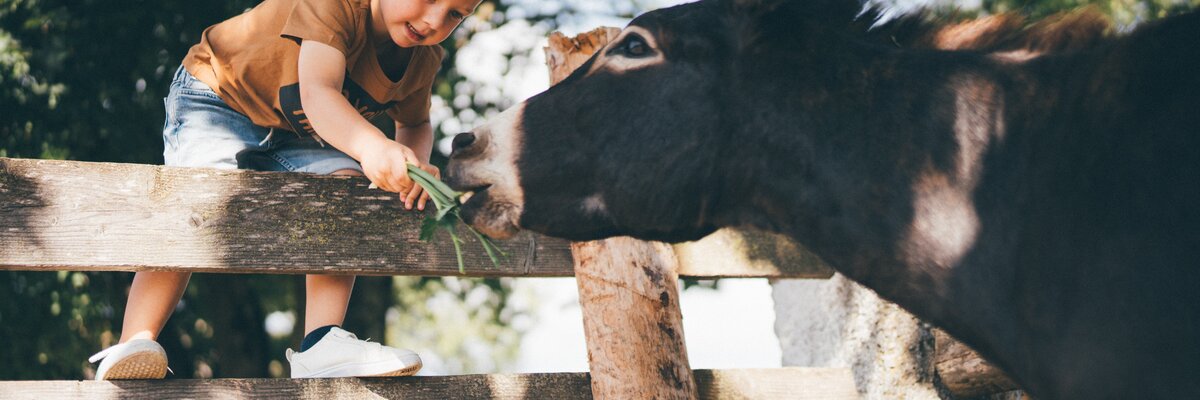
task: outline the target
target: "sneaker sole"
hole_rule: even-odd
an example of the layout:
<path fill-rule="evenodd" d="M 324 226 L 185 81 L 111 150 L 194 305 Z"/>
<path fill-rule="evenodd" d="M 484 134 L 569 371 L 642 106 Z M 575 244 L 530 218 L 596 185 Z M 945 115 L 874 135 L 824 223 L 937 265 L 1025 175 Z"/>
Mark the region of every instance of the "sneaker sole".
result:
<path fill-rule="evenodd" d="M 293 376 L 294 379 L 323 378 L 354 377 L 390 377 L 409 376 L 415 374 L 423 367 L 423 363 L 419 362 L 415 364 L 396 369 L 386 366 L 392 362 L 387 363 L 365 364 L 356 364 L 339 366 L 303 376 Z"/>
<path fill-rule="evenodd" d="M 167 361 L 159 354 L 155 352 L 141 352 L 129 356 L 110 367 L 102 379 L 107 380 L 162 379 L 167 375 Z"/>
<path fill-rule="evenodd" d="M 392 377 L 409 376 L 413 375 L 417 372 L 423 367 L 422 363 L 415 364 L 415 365 L 394 371 L 384 373 L 380 374 L 370 375 L 366 377 Z"/>

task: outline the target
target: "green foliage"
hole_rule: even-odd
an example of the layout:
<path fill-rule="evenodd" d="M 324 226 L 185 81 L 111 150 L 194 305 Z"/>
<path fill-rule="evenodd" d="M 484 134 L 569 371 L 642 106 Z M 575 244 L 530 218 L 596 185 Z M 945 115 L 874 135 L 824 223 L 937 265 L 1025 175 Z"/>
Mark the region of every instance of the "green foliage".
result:
<path fill-rule="evenodd" d="M 0 3 L 0 107 L 6 115 L 0 122 L 0 145 L 10 157 L 45 157 L 124 162 L 156 163 L 161 161 L 162 102 L 175 69 L 188 48 L 197 42 L 203 29 L 256 3 L 252 1 L 187 2 L 131 0 L 111 1 L 89 0 L 7 0 Z"/>
<path fill-rule="evenodd" d="M 1190 10 L 1200 6 L 1200 1 L 1196 0 L 1053 0 L 1043 1 L 1021 0 L 984 0 L 980 3 L 982 9 L 992 13 L 1011 11 L 1018 11 L 1036 18 L 1043 17 L 1061 11 L 1087 6 L 1095 7 L 1112 17 L 1114 21 L 1123 26 L 1128 26 L 1138 23 L 1163 18 Z"/>
<path fill-rule="evenodd" d="M 529 310 L 510 301 L 512 292 L 511 279 L 483 279 L 415 277 L 394 277 L 396 307 L 387 314 L 387 343 L 413 349 L 421 354 L 430 372 L 441 374 L 484 373 L 496 371 L 515 361 L 522 332 L 512 327 L 514 319 L 527 318 Z M 520 303 L 529 304 L 533 300 L 527 299 Z"/>
<path fill-rule="evenodd" d="M 161 164 L 163 111 L 162 102 L 178 64 L 206 27 L 253 7 L 258 0 L 227 0 L 192 2 L 133 0 L 0 0 L 0 157 L 42 158 Z M 0 379 L 82 379 L 90 377 L 94 367 L 85 361 L 89 355 L 117 341 L 132 273 L 100 273 L 0 272 L 0 336 L 7 344 L 0 352 Z M 298 344 L 302 325 L 297 322 L 292 335 L 273 339 L 264 332 L 263 319 L 273 310 L 302 314 L 303 276 L 196 275 L 159 339 L 170 355 L 170 365 L 177 378 L 224 376 L 283 376 L 283 348 Z M 374 286 L 356 290 L 347 319 L 348 328 L 361 333 L 383 335 L 384 314 L 392 307 L 393 290 L 389 280 L 379 293 Z M 438 80 L 446 85 L 462 79 L 454 76 L 453 55 L 470 34 L 444 43 L 450 54 Z M 455 329 L 465 336 L 475 334 L 460 327 L 413 323 L 431 336 Z M 404 287 L 406 297 L 418 292 L 429 298 L 433 292 L 422 288 L 436 278 Z M 507 285 L 482 284 L 496 298 L 507 296 Z M 483 337 L 500 337 L 503 327 L 493 325 Z M 427 346 L 453 350 L 446 345 Z M 512 346 L 514 339 L 500 340 Z M 445 160 L 435 153 L 435 162 Z"/>
<path fill-rule="evenodd" d="M 0 350 L 0 379 L 29 379 L 82 378 L 87 356 L 98 350 L 93 346 L 97 343 L 111 343 L 115 341 L 112 333 L 114 321 L 119 321 L 121 304 L 125 301 L 121 296 L 108 296 L 109 293 L 122 293 L 122 288 L 128 285 L 128 274 L 91 274 L 76 272 L 41 272 L 37 273 L 2 271 L 0 275 L 0 336 L 6 343 Z"/>
<path fill-rule="evenodd" d="M 1200 7 L 1200 0 L 988 0 L 982 0 L 971 7 L 962 7 L 953 2 L 933 0 L 927 3 L 940 14 L 955 17 L 972 16 L 977 13 L 990 14 L 1016 12 L 1027 16 L 1035 20 L 1066 10 L 1071 10 L 1086 7 L 1091 7 L 1111 17 L 1118 26 L 1128 29 L 1140 23 L 1156 20 L 1183 13 Z M 880 0 L 876 2 L 886 5 L 902 3 L 895 0 Z"/>

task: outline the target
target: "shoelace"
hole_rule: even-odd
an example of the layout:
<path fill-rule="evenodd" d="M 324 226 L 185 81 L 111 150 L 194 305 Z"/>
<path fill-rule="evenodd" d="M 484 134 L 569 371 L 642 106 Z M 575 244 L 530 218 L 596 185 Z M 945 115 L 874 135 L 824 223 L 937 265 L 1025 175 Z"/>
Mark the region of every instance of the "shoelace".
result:
<path fill-rule="evenodd" d="M 348 331 L 345 331 L 349 338 L 367 343 L 373 350 L 377 350 L 383 347 L 382 343 L 372 342 L 370 337 L 364 340 L 361 340 L 357 338 L 356 334 Z"/>

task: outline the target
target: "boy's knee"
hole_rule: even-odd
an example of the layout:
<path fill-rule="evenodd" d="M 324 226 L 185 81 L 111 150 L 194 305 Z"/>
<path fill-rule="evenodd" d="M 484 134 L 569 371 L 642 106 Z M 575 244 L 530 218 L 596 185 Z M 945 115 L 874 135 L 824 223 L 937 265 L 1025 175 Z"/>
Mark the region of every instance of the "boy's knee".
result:
<path fill-rule="evenodd" d="M 351 169 L 347 168 L 348 169 L 343 169 L 332 172 L 331 175 L 354 176 L 365 176 L 361 171 L 355 169 Z"/>

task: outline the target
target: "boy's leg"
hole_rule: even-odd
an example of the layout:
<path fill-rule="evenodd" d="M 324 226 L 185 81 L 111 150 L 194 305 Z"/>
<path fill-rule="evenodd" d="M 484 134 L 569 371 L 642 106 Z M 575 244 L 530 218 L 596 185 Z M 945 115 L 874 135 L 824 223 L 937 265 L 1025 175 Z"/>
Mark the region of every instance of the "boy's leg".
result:
<path fill-rule="evenodd" d="M 256 126 L 246 117 L 232 109 L 210 88 L 190 75 L 183 67 L 176 71 L 168 96 L 164 102 L 166 114 L 163 131 L 165 165 L 171 166 L 228 169 L 238 168 L 235 156 L 240 152 L 256 148 L 267 130 Z M 179 301 L 190 278 L 190 272 L 137 272 L 131 288 L 121 334 L 121 342 L 139 338 L 155 340 Z"/>
<path fill-rule="evenodd" d="M 353 275 L 314 275 L 306 275 L 306 293 L 304 331 L 306 335 L 318 328 L 330 325 L 342 325 L 344 320 L 355 279 Z M 362 176 L 362 173 L 354 169 L 341 169 L 331 173 L 331 175 L 339 175 Z"/>
<path fill-rule="evenodd" d="M 345 317 L 349 301 L 355 280 L 355 275 L 306 275 L 306 293 L 304 331 L 306 335 L 318 328 L 330 325 L 342 325 Z"/>
<path fill-rule="evenodd" d="M 144 339 L 155 340 L 181 297 L 190 277 L 191 273 L 141 271 L 136 274 L 130 290 L 129 299 L 127 303 L 119 342 L 124 343 L 134 339 Z"/>
<path fill-rule="evenodd" d="M 164 161 L 169 166 L 233 169 L 238 167 L 235 156 L 241 152 L 259 147 L 268 130 L 254 125 L 249 119 L 228 107 L 212 89 L 194 78 L 181 67 L 176 72 L 168 96 L 164 101 L 166 116 L 163 127 Z M 119 343 L 91 357 L 90 362 L 101 361 L 96 374 L 96 379 L 140 379 L 163 378 L 167 370 L 166 354 L 156 339 L 179 301 L 190 277 L 190 273 L 170 272 L 138 272 L 135 276 L 127 304 Z"/>

